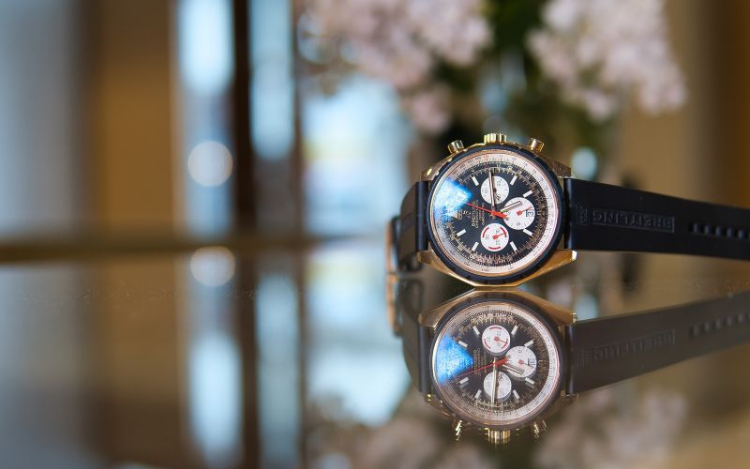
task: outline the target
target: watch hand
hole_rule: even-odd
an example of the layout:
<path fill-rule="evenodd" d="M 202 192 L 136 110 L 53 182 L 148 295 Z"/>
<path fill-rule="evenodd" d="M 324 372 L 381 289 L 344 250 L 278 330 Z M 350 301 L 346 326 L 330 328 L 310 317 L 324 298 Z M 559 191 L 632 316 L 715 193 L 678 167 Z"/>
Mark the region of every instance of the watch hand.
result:
<path fill-rule="evenodd" d="M 506 340 L 504 341 L 498 337 L 496 337 L 493 339 L 497 342 L 502 342 L 502 345 L 501 345 L 503 348 L 508 341 Z"/>
<path fill-rule="evenodd" d="M 489 364 L 478 368 L 472 369 L 466 372 L 457 375 L 453 378 L 457 378 L 478 371 L 491 367 L 505 364 L 507 360 L 507 358 L 501 358 L 503 359 L 496 360 Z"/>
<path fill-rule="evenodd" d="M 497 367 L 493 364 L 492 385 L 491 399 L 490 401 L 491 405 L 494 405 L 495 401 L 496 394 L 497 378 Z"/>
<path fill-rule="evenodd" d="M 521 374 L 523 373 L 523 369 L 517 367 L 509 364 L 507 363 L 502 364 L 502 365 L 515 373 L 520 375 Z"/>
<path fill-rule="evenodd" d="M 521 215 L 529 209 L 524 209 L 522 210 L 517 211 L 517 215 Z"/>
<path fill-rule="evenodd" d="M 495 202 L 495 197 L 496 197 L 495 193 L 494 172 L 491 168 L 489 174 L 489 183 L 491 195 L 491 208 L 494 213 L 496 211 Z"/>
<path fill-rule="evenodd" d="M 484 211 L 490 213 L 495 216 L 502 218 L 507 218 L 507 214 L 500 212 L 495 211 L 488 209 L 466 202 L 465 205 Z"/>
<path fill-rule="evenodd" d="M 506 212 L 510 210 L 523 204 L 523 201 L 519 201 L 512 203 L 501 209 L 501 212 Z"/>

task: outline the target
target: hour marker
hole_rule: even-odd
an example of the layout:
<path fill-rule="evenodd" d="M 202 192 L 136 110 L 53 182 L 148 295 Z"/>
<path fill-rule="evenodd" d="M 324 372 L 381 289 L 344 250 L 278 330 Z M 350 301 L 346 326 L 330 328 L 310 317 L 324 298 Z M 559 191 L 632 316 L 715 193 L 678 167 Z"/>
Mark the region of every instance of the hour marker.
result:
<path fill-rule="evenodd" d="M 518 326 L 516 325 L 515 324 L 511 331 L 511 336 L 514 336 L 516 333 L 518 329 Z"/>
<path fill-rule="evenodd" d="M 473 330 L 476 335 L 479 336 L 480 334 L 480 333 L 479 329 L 475 326 L 473 326 Z"/>
<path fill-rule="evenodd" d="M 464 342 L 459 340 L 458 343 L 460 345 L 465 348 L 469 347 L 467 346 L 469 345 Z"/>
<path fill-rule="evenodd" d="M 533 345 L 534 341 L 535 340 L 531 340 L 524 344 L 525 347 L 531 347 Z"/>
<path fill-rule="evenodd" d="M 464 229 L 460 231 L 455 235 L 458 237 L 459 237 L 465 234 L 466 232 L 466 230 Z"/>
<path fill-rule="evenodd" d="M 533 195 L 533 191 L 529 190 L 529 191 L 523 194 L 523 197 L 527 197 L 531 195 L 532 193 Z"/>
<path fill-rule="evenodd" d="M 535 381 L 530 378 L 525 378 L 525 382 L 530 385 L 534 385 L 535 383 Z"/>
<path fill-rule="evenodd" d="M 475 251 L 477 250 L 479 242 L 475 242 L 472 248 L 472 251 L 476 252 Z"/>
<path fill-rule="evenodd" d="M 518 176 L 514 175 L 509 184 L 513 186 L 517 179 L 517 177 Z"/>
<path fill-rule="evenodd" d="M 532 232 L 526 229 L 523 229 L 522 232 L 529 236 L 532 236 L 533 234 Z"/>
<path fill-rule="evenodd" d="M 516 390 L 513 390 L 512 393 L 513 397 L 516 401 L 520 400 L 520 397 Z"/>
<path fill-rule="evenodd" d="M 512 241 L 511 240 L 510 245 L 514 252 L 517 251 L 517 248 L 514 242 Z"/>
<path fill-rule="evenodd" d="M 479 182 L 475 176 L 472 176 L 472 181 L 474 182 L 475 186 L 478 186 L 479 184 Z"/>
<path fill-rule="evenodd" d="M 465 377 L 459 381 L 459 384 L 462 385 L 466 384 L 469 380 L 469 377 Z"/>
<path fill-rule="evenodd" d="M 475 395 L 475 399 L 479 399 L 480 398 L 482 394 L 482 390 L 480 388 L 480 391 L 479 389 Z"/>

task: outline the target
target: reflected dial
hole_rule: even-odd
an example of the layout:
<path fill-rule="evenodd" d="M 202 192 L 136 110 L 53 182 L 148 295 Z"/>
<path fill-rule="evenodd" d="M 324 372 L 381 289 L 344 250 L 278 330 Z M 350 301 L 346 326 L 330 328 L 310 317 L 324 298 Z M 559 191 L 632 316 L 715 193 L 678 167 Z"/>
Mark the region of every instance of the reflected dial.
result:
<path fill-rule="evenodd" d="M 432 351 L 432 370 L 435 389 L 441 400 L 463 418 L 476 424 L 493 426 L 516 425 L 531 422 L 553 401 L 560 379 L 560 354 L 554 334 L 546 322 L 528 308 L 514 302 L 485 301 L 465 308 L 451 316 L 437 334 Z"/>

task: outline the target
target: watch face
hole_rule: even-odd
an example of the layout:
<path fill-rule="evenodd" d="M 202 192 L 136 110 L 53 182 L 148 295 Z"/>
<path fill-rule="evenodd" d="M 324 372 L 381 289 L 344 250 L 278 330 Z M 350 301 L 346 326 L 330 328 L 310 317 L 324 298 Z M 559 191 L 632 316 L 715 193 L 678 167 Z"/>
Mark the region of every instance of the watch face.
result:
<path fill-rule="evenodd" d="M 546 320 L 523 304 L 506 300 L 491 300 L 472 304 L 454 312 L 439 330 L 432 347 L 432 377 L 436 393 L 446 406 L 463 419 L 476 425 L 503 428 L 516 428 L 531 423 L 553 403 L 560 391 L 562 363 L 559 340 Z"/>
<path fill-rule="evenodd" d="M 487 283 L 504 283 L 524 277 L 540 267 L 550 256 L 560 239 L 562 219 L 561 210 L 561 190 L 556 177 L 546 165 L 532 154 L 514 147 L 498 145 L 488 145 L 467 151 L 442 168 L 431 189 L 429 207 L 429 234 L 434 250 L 446 264 L 459 274 L 476 281 Z"/>

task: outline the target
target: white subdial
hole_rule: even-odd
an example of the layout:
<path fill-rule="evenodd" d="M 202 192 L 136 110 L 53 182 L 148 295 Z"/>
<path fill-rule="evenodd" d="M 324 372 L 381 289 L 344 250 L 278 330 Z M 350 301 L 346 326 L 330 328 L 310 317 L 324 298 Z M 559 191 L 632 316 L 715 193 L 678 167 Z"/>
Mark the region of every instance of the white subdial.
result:
<path fill-rule="evenodd" d="M 498 325 L 491 325 L 486 328 L 482 334 L 482 343 L 485 350 L 492 355 L 499 356 L 508 350 L 510 343 L 510 334 L 506 328 Z"/>
<path fill-rule="evenodd" d="M 506 357 L 508 366 L 506 367 L 510 376 L 513 378 L 521 380 L 529 378 L 535 374 L 537 366 L 536 354 L 527 346 L 515 346 L 508 351 Z"/>
<path fill-rule="evenodd" d="M 488 373 L 483 382 L 483 389 L 487 397 L 491 399 L 494 396 L 495 401 L 505 402 L 510 397 L 512 389 L 512 382 L 508 375 L 503 372 L 495 370 L 495 371 Z M 493 391 L 493 380 L 495 385 L 494 392 Z"/>
<path fill-rule="evenodd" d="M 535 208 L 530 201 L 522 197 L 517 197 L 508 201 L 505 205 L 505 207 L 513 207 L 502 211 L 506 214 L 505 222 L 507 226 L 515 230 L 522 230 L 528 228 L 534 221 L 536 214 Z"/>
<path fill-rule="evenodd" d="M 482 230 L 480 239 L 483 247 L 491 252 L 495 252 L 500 251 L 507 246 L 509 239 L 507 228 L 498 223 L 491 223 Z"/>
<path fill-rule="evenodd" d="M 495 204 L 500 204 L 506 199 L 509 193 L 509 186 L 505 179 L 500 176 L 495 174 L 492 178 L 494 184 Z M 492 203 L 492 198 L 491 193 L 492 189 L 490 186 L 490 177 L 488 176 L 483 182 L 481 186 L 481 197 L 488 203 Z"/>

